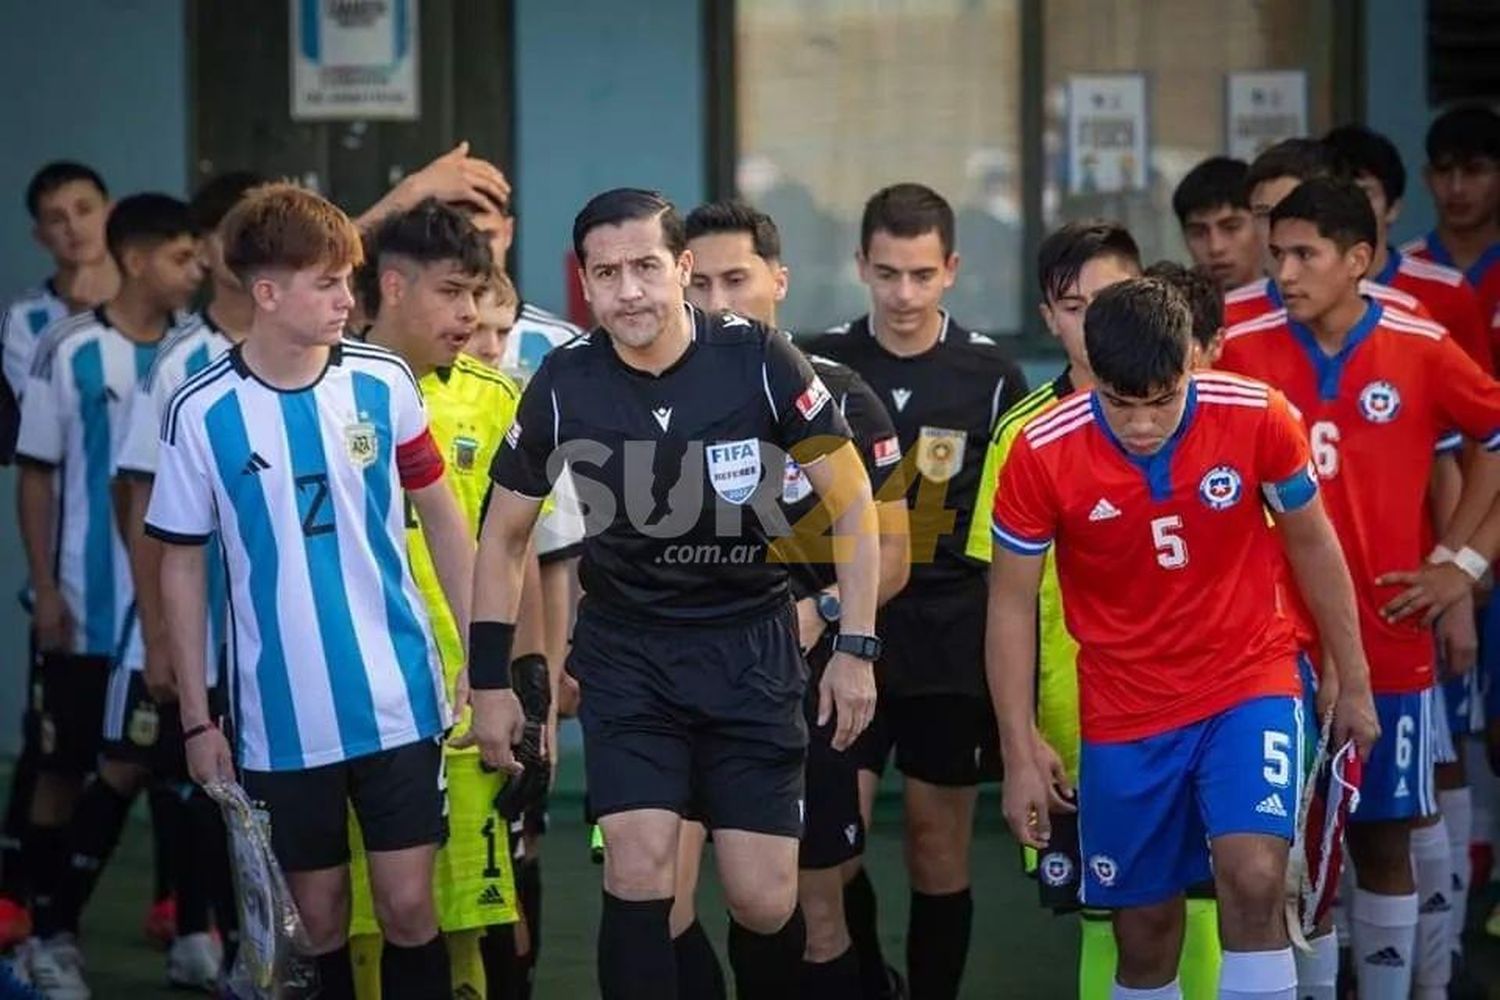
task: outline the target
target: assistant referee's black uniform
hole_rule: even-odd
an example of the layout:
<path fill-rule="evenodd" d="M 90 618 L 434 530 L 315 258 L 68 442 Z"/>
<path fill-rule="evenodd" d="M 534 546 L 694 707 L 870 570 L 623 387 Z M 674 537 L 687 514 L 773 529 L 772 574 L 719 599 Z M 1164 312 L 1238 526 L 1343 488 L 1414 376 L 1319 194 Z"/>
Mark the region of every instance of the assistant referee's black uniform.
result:
<path fill-rule="evenodd" d="M 567 669 L 580 683 L 589 799 L 596 816 L 653 807 L 689 814 L 713 827 L 797 837 L 802 829 L 803 760 L 807 737 L 801 706 L 808 674 L 798 645 L 786 565 L 767 559 L 770 544 L 783 526 L 777 504 L 784 478 L 784 452 L 810 461 L 844 445 L 851 433 L 832 396 L 799 352 L 780 333 L 736 316 L 708 316 L 689 307 L 694 339 L 681 359 L 658 376 L 626 366 L 603 329 L 549 354 L 523 394 L 516 423 L 493 463 L 495 483 L 525 497 L 544 497 L 566 457 L 590 522 L 579 571 L 584 589 Z"/>
<path fill-rule="evenodd" d="M 831 656 L 833 640 L 838 630 L 838 601 L 824 599 L 819 605 L 828 627 L 806 653 L 811 675 L 805 705 L 810 734 L 806 770 L 806 813 L 798 866 L 804 869 L 832 868 L 863 854 L 865 831 L 859 808 L 857 773 L 858 759 L 853 753 L 833 750 L 834 719 L 822 727 L 816 727 L 818 681 Z M 877 501 L 902 497 L 899 435 L 878 396 L 852 368 L 813 354 L 807 358 L 846 418 Z M 800 602 L 837 584 L 835 565 L 830 560 L 830 518 L 806 476 L 794 462 L 788 462 L 781 503 L 794 533 L 777 547 L 790 561 L 792 596 Z"/>
<path fill-rule="evenodd" d="M 969 786 L 998 776 L 998 735 L 984 675 L 984 640 L 987 594 L 986 567 L 963 554 L 989 435 L 999 415 L 1026 392 L 1025 378 L 1016 364 L 988 338 L 965 330 L 945 313 L 938 343 L 914 356 L 898 356 L 879 345 L 867 316 L 810 340 L 807 350 L 843 363 L 859 373 L 886 406 L 899 434 L 909 478 L 907 491 L 913 564 L 907 586 L 882 608 L 877 627 L 885 649 L 877 667 L 879 697 L 876 716 L 854 750 L 862 767 L 881 772 L 894 745 L 896 766 L 904 775 L 939 786 Z"/>

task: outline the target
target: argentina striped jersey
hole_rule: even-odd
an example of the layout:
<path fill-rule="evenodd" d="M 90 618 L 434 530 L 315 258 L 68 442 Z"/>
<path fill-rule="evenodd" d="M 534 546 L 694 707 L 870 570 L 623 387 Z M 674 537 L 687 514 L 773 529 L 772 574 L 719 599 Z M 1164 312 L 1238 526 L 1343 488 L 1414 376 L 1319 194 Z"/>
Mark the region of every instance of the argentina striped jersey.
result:
<path fill-rule="evenodd" d="M 323 374 L 309 388 L 279 391 L 258 380 L 236 347 L 186 381 L 171 399 L 162 422 L 156 474 L 145 530 L 169 544 L 204 544 L 217 531 L 227 565 L 230 617 L 230 663 L 241 766 L 253 770 L 298 770 L 336 763 L 436 736 L 449 724 L 441 668 L 423 605 L 407 566 L 402 490 L 429 486 L 442 472 L 415 380 L 403 361 L 384 349 L 347 341 L 333 348 Z M 424 475 L 403 477 L 399 465 L 416 448 L 432 453 Z"/>

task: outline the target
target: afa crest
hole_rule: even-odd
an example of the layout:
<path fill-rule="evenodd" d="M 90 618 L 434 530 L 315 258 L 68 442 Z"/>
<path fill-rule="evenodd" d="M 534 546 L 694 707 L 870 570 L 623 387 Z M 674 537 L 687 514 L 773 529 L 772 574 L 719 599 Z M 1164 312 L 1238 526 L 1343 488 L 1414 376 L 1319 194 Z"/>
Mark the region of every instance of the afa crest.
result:
<path fill-rule="evenodd" d="M 1396 387 L 1388 381 L 1378 380 L 1367 384 L 1359 394 L 1358 403 L 1361 414 L 1370 422 L 1380 424 L 1388 423 L 1394 420 L 1398 414 L 1401 406 L 1401 397 Z"/>
<path fill-rule="evenodd" d="M 364 469 L 376 462 L 379 456 L 379 439 L 375 426 L 368 422 L 358 422 L 345 426 L 344 431 L 345 448 L 350 462 L 357 468 Z"/>
<path fill-rule="evenodd" d="M 929 480 L 939 483 L 952 479 L 962 467 L 967 435 L 963 431 L 937 427 L 921 426 L 917 442 L 916 464 L 920 473 Z"/>
<path fill-rule="evenodd" d="M 159 736 L 160 722 L 157 708 L 149 703 L 142 703 L 135 708 L 129 721 L 127 732 L 129 740 L 138 747 L 147 748 L 155 745 Z"/>
<path fill-rule="evenodd" d="M 1201 479 L 1199 489 L 1200 498 L 1206 506 L 1213 510 L 1225 510 L 1235 505 L 1241 498 L 1243 491 L 1242 477 L 1232 466 L 1221 465 L 1212 468 Z"/>
<path fill-rule="evenodd" d="M 456 437 L 453 442 L 452 467 L 457 471 L 463 473 L 472 472 L 476 462 L 479 448 L 479 442 L 471 437 L 461 435 Z"/>

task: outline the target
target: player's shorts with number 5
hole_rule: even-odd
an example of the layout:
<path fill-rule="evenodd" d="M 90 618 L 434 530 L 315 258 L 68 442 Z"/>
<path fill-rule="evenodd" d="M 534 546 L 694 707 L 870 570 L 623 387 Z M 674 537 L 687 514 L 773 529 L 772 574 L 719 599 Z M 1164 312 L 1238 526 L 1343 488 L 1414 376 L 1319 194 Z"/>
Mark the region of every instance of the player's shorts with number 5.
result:
<path fill-rule="evenodd" d="M 1302 778 L 1302 710 L 1298 698 L 1270 695 L 1243 702 L 1205 720 L 1142 739 L 1119 743 L 1083 743 L 1080 762 L 1079 839 L 1083 870 L 1083 904 L 1108 908 L 1148 905 L 1171 898 L 1192 885 L 1212 878 L 1208 840 L 1228 834 L 1260 834 L 1292 841 Z"/>
<path fill-rule="evenodd" d="M 1416 693 L 1398 694 L 1376 694 L 1374 700 L 1381 729 L 1381 735 L 1364 767 L 1358 806 L 1351 815 L 1351 822 L 1372 822 L 1407 819 L 1433 815 L 1438 811 L 1433 783 L 1433 748 L 1434 704 L 1431 689 Z"/>
<path fill-rule="evenodd" d="M 478 753 L 445 753 L 449 839 L 438 849 L 434 869 L 435 902 L 440 929 L 450 932 L 514 923 L 518 919 L 506 821 L 494 812 L 493 801 L 504 780 L 503 774 L 483 771 Z M 358 830 L 351 817 L 352 865 L 351 935 L 380 933 L 372 905 L 362 847 L 358 841 Z"/>

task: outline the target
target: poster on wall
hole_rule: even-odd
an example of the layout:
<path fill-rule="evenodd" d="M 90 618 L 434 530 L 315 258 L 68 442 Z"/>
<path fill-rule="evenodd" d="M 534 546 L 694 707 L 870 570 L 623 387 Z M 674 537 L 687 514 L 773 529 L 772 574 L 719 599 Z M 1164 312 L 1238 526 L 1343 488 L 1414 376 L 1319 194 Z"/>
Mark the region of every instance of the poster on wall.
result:
<path fill-rule="evenodd" d="M 420 115 L 418 57 L 418 0 L 290 0 L 292 68 L 292 119 L 301 120 L 417 119 Z"/>
<path fill-rule="evenodd" d="M 1068 84 L 1068 161 L 1069 193 L 1075 195 L 1131 191 L 1145 189 L 1148 160 L 1147 136 L 1148 132 L 1146 76 L 1141 73 L 1114 73 L 1070 76 Z"/>
<path fill-rule="evenodd" d="M 1302 70 L 1230 72 L 1226 76 L 1226 155 L 1249 162 L 1266 148 L 1284 139 L 1308 134 L 1307 73 Z"/>

